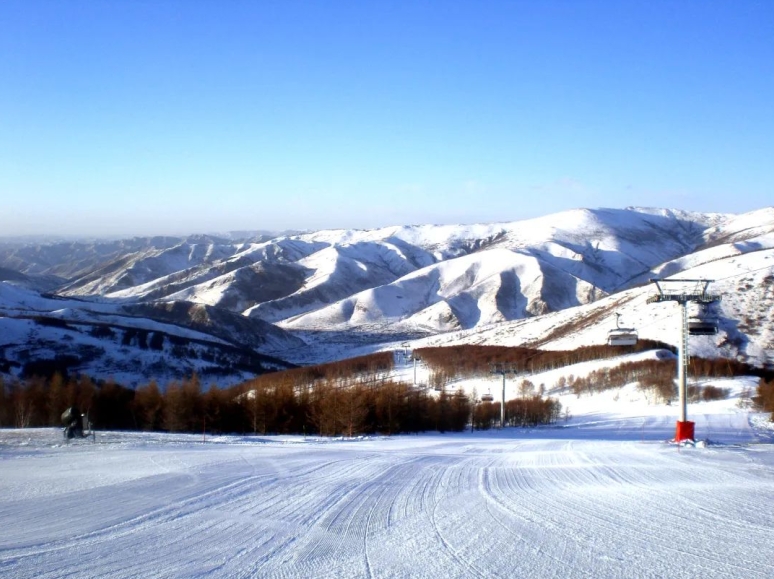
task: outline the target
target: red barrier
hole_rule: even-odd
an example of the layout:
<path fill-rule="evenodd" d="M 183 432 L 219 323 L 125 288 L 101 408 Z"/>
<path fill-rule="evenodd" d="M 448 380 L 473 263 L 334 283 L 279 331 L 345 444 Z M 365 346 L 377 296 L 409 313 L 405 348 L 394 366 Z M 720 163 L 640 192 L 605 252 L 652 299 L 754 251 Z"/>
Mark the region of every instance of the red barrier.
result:
<path fill-rule="evenodd" d="M 691 421 L 687 421 L 683 422 L 677 421 L 676 424 L 676 434 L 675 441 L 680 442 L 684 440 L 694 440 L 694 429 L 695 423 Z"/>

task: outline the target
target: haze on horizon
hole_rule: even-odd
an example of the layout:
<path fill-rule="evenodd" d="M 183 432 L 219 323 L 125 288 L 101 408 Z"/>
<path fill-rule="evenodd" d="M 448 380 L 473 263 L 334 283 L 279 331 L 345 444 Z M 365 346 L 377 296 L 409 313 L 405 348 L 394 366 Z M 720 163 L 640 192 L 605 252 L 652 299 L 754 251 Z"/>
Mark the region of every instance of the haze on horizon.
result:
<path fill-rule="evenodd" d="M 0 4 L 0 237 L 31 235 L 102 236 L 175 234 L 246 230 L 365 228 L 400 224 L 514 221 L 578 207 L 666 207 L 707 212 L 741 213 L 773 204 L 774 116 L 770 105 L 774 100 L 774 3 L 749 1 L 620 3 L 616 2 L 324 2 L 121 2 L 113 0 L 59 3 L 36 0 L 10 0 Z"/>

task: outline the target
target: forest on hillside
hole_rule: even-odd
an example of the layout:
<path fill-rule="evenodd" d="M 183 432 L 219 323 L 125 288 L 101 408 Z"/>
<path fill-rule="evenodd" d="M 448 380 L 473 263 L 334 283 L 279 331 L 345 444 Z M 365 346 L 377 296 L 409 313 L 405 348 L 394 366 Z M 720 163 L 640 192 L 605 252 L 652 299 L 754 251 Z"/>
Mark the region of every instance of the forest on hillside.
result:
<path fill-rule="evenodd" d="M 560 368 L 583 361 L 606 359 L 622 351 L 599 345 L 568 352 L 485 346 L 459 346 L 443 348 L 422 348 L 412 352 L 430 371 L 429 384 L 418 387 L 390 378 L 395 356 L 389 351 L 341 361 L 266 374 L 232 388 L 206 387 L 195 374 L 162 387 L 154 381 L 132 390 L 112 381 L 96 382 L 87 376 L 33 376 L 0 382 L 0 427 L 61 426 L 61 412 L 72 406 L 87 414 L 97 429 L 163 430 L 173 432 L 317 434 L 326 436 L 411 433 L 425 431 L 460 431 L 469 426 L 484 429 L 500 425 L 500 402 L 478 400 L 452 386 L 456 380 L 507 371 L 521 376 L 519 396 L 505 403 L 506 426 L 532 426 L 555 422 L 562 416 L 559 401 L 546 396 L 546 384 L 534 385 L 529 377 L 543 370 Z M 635 382 L 665 403 L 675 397 L 675 358 L 668 357 L 621 364 L 582 376 L 564 375 L 549 388 L 568 389 L 579 396 Z M 732 360 L 692 358 L 689 370 L 690 375 L 726 377 L 755 374 L 761 371 Z M 774 413 L 774 376 L 763 375 L 755 399 L 761 408 Z M 704 390 L 694 396 L 722 396 L 722 392 Z M 662 345 L 640 344 L 637 349 Z"/>

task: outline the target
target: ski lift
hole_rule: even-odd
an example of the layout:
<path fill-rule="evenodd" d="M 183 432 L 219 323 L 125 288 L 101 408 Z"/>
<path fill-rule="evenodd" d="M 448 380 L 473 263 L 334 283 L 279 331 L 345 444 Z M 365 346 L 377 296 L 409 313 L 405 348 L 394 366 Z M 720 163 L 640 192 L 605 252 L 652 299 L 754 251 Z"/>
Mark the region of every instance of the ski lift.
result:
<path fill-rule="evenodd" d="M 636 345 L 638 340 L 638 335 L 636 329 L 632 328 L 625 328 L 620 326 L 620 314 L 616 312 L 616 328 L 609 331 L 608 334 L 608 346 L 627 346 Z"/>
<path fill-rule="evenodd" d="M 482 402 L 491 402 L 495 399 L 494 398 L 490 391 L 486 392 L 488 393 L 482 394 L 481 399 Z"/>
<path fill-rule="evenodd" d="M 700 304 L 691 312 L 687 322 L 689 335 L 714 335 L 718 333 L 718 318 L 713 312 L 708 304 Z"/>

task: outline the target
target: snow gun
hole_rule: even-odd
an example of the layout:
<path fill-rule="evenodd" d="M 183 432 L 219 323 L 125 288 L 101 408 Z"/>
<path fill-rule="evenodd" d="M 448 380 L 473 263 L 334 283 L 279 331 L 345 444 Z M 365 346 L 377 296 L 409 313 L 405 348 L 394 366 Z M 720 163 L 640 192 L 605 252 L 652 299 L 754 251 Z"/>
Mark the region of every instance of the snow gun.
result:
<path fill-rule="evenodd" d="M 71 406 L 64 411 L 61 416 L 61 420 L 63 425 L 63 436 L 67 439 L 71 439 L 77 436 L 81 438 L 95 435 L 88 419 L 88 415 L 81 414 L 79 410 L 76 406 Z"/>

